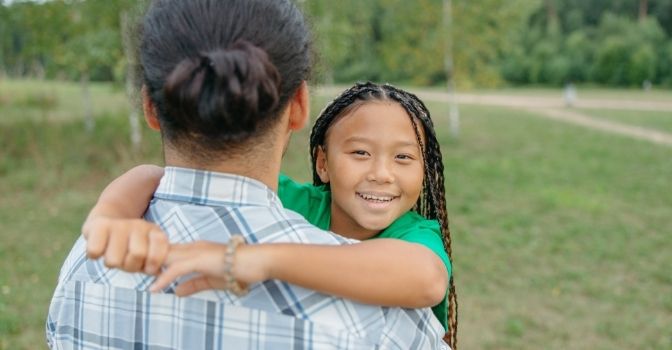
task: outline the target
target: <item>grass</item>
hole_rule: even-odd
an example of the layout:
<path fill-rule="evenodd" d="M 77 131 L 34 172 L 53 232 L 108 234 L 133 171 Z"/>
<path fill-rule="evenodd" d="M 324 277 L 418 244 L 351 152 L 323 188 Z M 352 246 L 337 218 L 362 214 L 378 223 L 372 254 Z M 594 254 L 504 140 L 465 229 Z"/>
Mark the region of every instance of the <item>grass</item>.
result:
<path fill-rule="evenodd" d="M 559 349 L 670 348 L 672 341 L 668 328 L 672 321 L 672 279 L 666 271 L 672 260 L 668 252 L 672 245 L 667 235 L 672 229 L 672 191 L 667 180 L 672 176 L 671 149 L 537 118 L 529 114 L 506 109 L 463 108 L 461 140 L 444 142 L 448 199 L 456 248 L 455 260 L 461 304 L 461 341 L 465 349 Z M 449 140 L 443 122 L 438 128 L 443 140 Z M 441 105 L 434 105 L 435 115 L 443 114 Z"/>
<path fill-rule="evenodd" d="M 584 109 L 579 109 L 580 113 L 599 118 L 622 123 L 630 125 L 652 129 L 668 133 L 672 133 L 672 112 L 637 111 L 621 110 L 606 110 Z"/>
<path fill-rule="evenodd" d="M 79 83 L 29 80 L 6 80 L 0 79 L 0 109 L 2 113 L 0 117 L 0 125 L 12 122 L 29 120 L 42 121 L 53 121 L 82 120 L 84 113 L 82 89 Z M 126 112 L 128 105 L 123 88 L 115 85 L 94 82 L 90 84 L 90 97 L 91 103 L 94 107 L 94 117 L 117 116 Z"/>
<path fill-rule="evenodd" d="M 670 101 L 672 94 L 669 90 L 664 89 L 645 91 L 641 89 L 622 89 L 616 90 L 607 88 L 588 86 L 577 86 L 577 99 L 608 99 L 631 100 L 664 101 Z M 493 90 L 484 90 L 474 91 L 474 93 L 481 94 L 496 94 L 539 97 L 556 97 L 559 99 L 563 99 L 563 92 L 562 88 L 542 87 L 535 88 L 521 87 L 508 88 Z"/>
<path fill-rule="evenodd" d="M 444 104 L 429 103 L 443 149 L 456 278 L 460 305 L 459 340 L 461 349 L 668 349 L 672 347 L 672 278 L 668 268 L 672 265 L 672 241 L 668 236 L 672 229 L 671 148 L 538 118 L 528 112 L 477 106 L 461 106 L 461 134 L 457 141 L 448 135 L 447 108 Z M 30 349 L 44 347 L 44 319 L 60 266 L 77 235 L 84 216 L 105 184 L 125 169 L 140 162 L 162 163 L 158 136 L 145 129 L 143 145 L 136 153 L 129 147 L 125 113 L 99 112 L 95 134 L 86 134 L 81 120 L 66 118 L 6 120 L 0 129 L 0 228 L 2 242 L 0 250 L 0 349 Z M 308 129 L 296 134 L 283 165 L 284 171 L 304 181 L 310 180 L 307 147 Z M 51 108 L 67 115 L 65 106 L 76 106 L 79 95 L 74 88 Z M 101 84 L 97 89 L 100 100 L 123 101 L 123 93 Z M 327 99 L 314 99 L 313 111 L 318 112 Z M 24 114 L 39 113 L 29 104 L 21 108 Z M 0 119 L 5 119 L 5 105 L 0 105 Z M 4 93 L 20 89 L 5 86 Z M 28 87 L 23 96 L 34 93 Z"/>
<path fill-rule="evenodd" d="M 654 88 L 648 91 L 638 88 L 628 88 L 616 89 L 593 85 L 577 85 L 576 90 L 578 99 L 608 99 L 631 100 L 640 100 L 666 102 L 672 100 L 672 90 L 661 88 Z M 520 86 L 511 86 L 493 89 L 482 89 L 478 90 L 466 89 L 458 89 L 457 93 L 477 94 L 522 96 L 537 97 L 550 97 L 563 99 L 563 87 L 541 86 L 536 87 Z M 433 87 L 426 89 L 436 91 L 447 91 L 445 86 Z"/>

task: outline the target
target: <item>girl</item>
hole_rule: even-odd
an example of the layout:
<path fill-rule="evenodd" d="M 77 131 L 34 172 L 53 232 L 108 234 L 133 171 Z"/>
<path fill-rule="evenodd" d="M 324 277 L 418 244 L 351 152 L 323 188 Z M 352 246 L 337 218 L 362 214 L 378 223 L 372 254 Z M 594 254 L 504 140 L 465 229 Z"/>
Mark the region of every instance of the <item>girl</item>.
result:
<path fill-rule="evenodd" d="M 293 244 L 267 244 L 243 245 L 236 250 L 233 271 L 222 271 L 217 277 L 224 277 L 229 273 L 243 285 L 270 279 L 279 279 L 308 288 L 374 304 L 417 308 L 430 306 L 447 331 L 445 340 L 456 350 L 457 304 L 451 268 L 451 243 L 446 210 L 442 157 L 428 109 L 415 95 L 388 85 L 362 83 L 348 89 L 327 106 L 315 123 L 310 138 L 314 185 L 296 183 L 284 175 L 280 177 L 278 194 L 285 207 L 300 213 L 314 226 L 365 242 L 350 246 L 330 247 Z M 129 233 L 137 232 L 146 237 L 157 236 L 158 228 L 141 220 L 129 220 L 124 218 L 141 216 L 162 175 L 160 167 L 140 166 L 121 176 L 105 189 L 82 229 L 88 240 L 88 256 L 116 260 L 111 265 L 133 271 L 157 272 L 162 263 L 168 267 L 156 281 L 152 290 L 164 289 L 177 277 L 196 270 L 194 261 L 183 262 L 178 249 L 155 248 L 131 249 Z M 180 285 L 176 292 L 183 295 L 214 287 L 207 276 Z M 135 195 L 146 200 L 128 202 Z"/>

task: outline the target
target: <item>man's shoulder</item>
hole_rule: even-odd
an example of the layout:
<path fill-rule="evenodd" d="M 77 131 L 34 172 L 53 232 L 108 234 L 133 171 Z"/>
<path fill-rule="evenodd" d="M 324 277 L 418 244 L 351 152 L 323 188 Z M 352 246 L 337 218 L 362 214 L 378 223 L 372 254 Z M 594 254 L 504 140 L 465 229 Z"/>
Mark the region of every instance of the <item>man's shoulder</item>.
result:
<path fill-rule="evenodd" d="M 198 239 L 226 242 L 230 234 L 242 234 L 250 243 L 304 243 L 338 245 L 349 244 L 353 241 L 319 228 L 313 225 L 295 211 L 285 208 L 280 204 L 268 206 L 242 205 L 218 205 L 214 206 L 179 203 L 162 200 L 154 200 L 151 205 L 145 217 L 163 228 L 172 242 L 187 243 L 181 238 Z"/>
<path fill-rule="evenodd" d="M 299 233 L 299 237 L 285 237 L 288 239 L 297 239 L 298 243 L 319 244 L 325 244 L 340 245 L 351 244 L 359 241 L 355 240 L 349 239 L 332 232 L 320 229 L 312 224 L 300 214 L 295 211 L 285 208 L 279 208 L 284 216 L 284 221 L 291 227 L 292 231 Z"/>

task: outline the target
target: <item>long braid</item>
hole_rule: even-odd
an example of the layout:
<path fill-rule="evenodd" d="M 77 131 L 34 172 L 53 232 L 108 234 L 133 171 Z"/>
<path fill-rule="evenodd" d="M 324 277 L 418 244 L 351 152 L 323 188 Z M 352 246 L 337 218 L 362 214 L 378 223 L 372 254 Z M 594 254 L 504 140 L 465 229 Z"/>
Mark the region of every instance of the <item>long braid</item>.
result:
<path fill-rule="evenodd" d="M 312 130 L 310 138 L 311 157 L 313 172 L 313 181 L 315 185 L 324 185 L 316 171 L 317 154 L 320 147 L 325 147 L 326 135 L 329 128 L 339 117 L 347 114 L 352 108 L 368 101 L 378 101 L 391 100 L 397 102 L 406 110 L 412 123 L 423 156 L 424 164 L 423 189 L 422 194 L 412 209 L 427 219 L 439 221 L 443 243 L 451 264 L 453 260 L 445 194 L 444 169 L 440 147 L 429 112 L 424 103 L 415 95 L 387 84 L 381 85 L 367 82 L 357 84 L 346 90 L 329 104 L 320 114 Z M 457 330 L 458 322 L 457 318 L 458 308 L 456 292 L 453 277 L 451 273 L 448 289 L 448 328 L 445 339 L 452 349 L 457 350 Z M 423 141 L 418 126 L 418 120 L 423 127 L 425 143 Z"/>
<path fill-rule="evenodd" d="M 425 160 L 425 172 L 423 194 L 419 200 L 418 213 L 429 219 L 434 219 L 438 221 L 441 228 L 444 247 L 452 263 L 452 256 L 451 237 L 449 227 L 445 194 L 444 169 L 441 152 L 429 111 L 421 100 L 416 95 L 387 85 L 382 87 L 395 91 L 402 97 L 398 100 L 394 97 L 398 94 L 388 94 L 400 103 L 410 115 L 420 120 L 424 128 L 426 143 L 422 149 Z M 457 348 L 457 297 L 452 273 L 449 282 L 448 313 L 448 320 L 449 328 L 446 335 L 447 341 L 453 350 Z M 416 127 L 416 135 L 421 146 L 420 137 Z"/>

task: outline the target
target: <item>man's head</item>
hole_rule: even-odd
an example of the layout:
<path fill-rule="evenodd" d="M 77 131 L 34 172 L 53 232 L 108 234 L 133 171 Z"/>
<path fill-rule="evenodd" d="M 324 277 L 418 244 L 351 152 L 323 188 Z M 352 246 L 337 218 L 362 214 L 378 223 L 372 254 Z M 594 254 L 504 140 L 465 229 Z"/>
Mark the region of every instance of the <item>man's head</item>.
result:
<path fill-rule="evenodd" d="M 190 159 L 199 164 L 207 164 L 214 161 L 249 154 L 251 146 L 257 146 L 255 151 L 263 151 L 264 146 L 282 148 L 284 144 L 277 145 L 287 133 L 278 127 L 282 121 L 289 121 L 289 128 L 304 126 L 297 118 L 307 112 L 306 80 L 310 70 L 309 47 L 309 35 L 301 13 L 290 0 L 156 0 L 150 6 L 142 25 L 140 55 L 143 71 L 146 114 L 151 127 L 160 127 L 166 148 L 176 151 L 183 159 Z"/>

